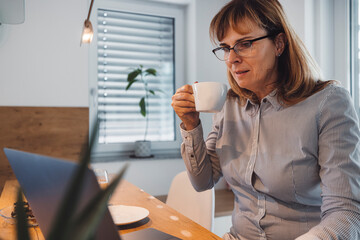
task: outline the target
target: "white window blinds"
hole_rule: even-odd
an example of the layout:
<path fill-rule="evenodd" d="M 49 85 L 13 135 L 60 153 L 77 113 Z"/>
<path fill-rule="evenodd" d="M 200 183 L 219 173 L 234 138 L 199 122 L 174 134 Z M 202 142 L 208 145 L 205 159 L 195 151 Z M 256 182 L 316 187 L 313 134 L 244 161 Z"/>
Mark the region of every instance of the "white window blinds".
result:
<path fill-rule="evenodd" d="M 171 106 L 171 97 L 174 91 L 174 19 L 170 18 L 117 11 L 99 9 L 97 18 L 98 24 L 97 48 L 98 70 L 98 116 L 100 120 L 99 139 L 100 144 L 131 142 L 138 140 L 144 140 L 146 122 L 146 118 L 141 115 L 139 101 L 145 94 L 142 83 L 136 82 L 126 91 L 128 73 L 142 65 L 144 69 L 153 68 L 157 70 L 158 76 L 147 76 L 148 86 L 157 94 L 149 96 L 148 118 L 148 128 L 146 140 L 155 141 L 173 141 L 175 137 L 175 124 L 174 113 Z"/>

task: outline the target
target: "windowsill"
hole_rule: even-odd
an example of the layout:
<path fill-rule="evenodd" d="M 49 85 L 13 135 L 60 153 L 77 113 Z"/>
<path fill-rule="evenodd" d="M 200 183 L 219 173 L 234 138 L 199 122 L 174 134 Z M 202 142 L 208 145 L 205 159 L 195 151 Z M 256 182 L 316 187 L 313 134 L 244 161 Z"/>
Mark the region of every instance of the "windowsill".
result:
<path fill-rule="evenodd" d="M 123 155 L 111 155 L 105 156 L 107 155 L 95 155 L 91 157 L 92 159 L 92 163 L 97 163 L 114 162 L 119 161 L 123 162 L 130 161 L 142 161 L 163 160 L 177 160 L 182 159 L 181 155 L 178 151 L 173 153 L 156 153 L 151 157 L 141 158 L 143 157 L 135 157 L 131 156 L 132 152 L 131 154 Z"/>

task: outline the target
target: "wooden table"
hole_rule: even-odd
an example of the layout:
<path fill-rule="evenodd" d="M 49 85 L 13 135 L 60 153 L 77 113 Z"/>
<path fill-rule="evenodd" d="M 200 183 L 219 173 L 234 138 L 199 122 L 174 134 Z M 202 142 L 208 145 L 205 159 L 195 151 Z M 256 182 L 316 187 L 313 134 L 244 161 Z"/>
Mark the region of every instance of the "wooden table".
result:
<path fill-rule="evenodd" d="M 123 180 L 119 185 L 113 194 L 109 204 L 119 204 L 143 207 L 149 210 L 150 213 L 148 217 L 139 222 L 119 227 L 119 233 L 124 234 L 146 228 L 154 228 L 170 234 L 182 239 L 193 239 L 200 240 L 221 239 L 221 238 L 191 220 L 152 196 L 127 181 Z M 0 209 L 12 205 L 15 201 L 17 190 L 19 183 L 15 180 L 10 180 L 5 183 L 3 191 L 0 198 Z M 16 235 L 14 225 L 10 224 L 0 217 L 0 239 L 9 240 L 16 239 Z M 31 227 L 30 230 L 31 239 L 44 239 L 43 235 L 38 227 Z"/>

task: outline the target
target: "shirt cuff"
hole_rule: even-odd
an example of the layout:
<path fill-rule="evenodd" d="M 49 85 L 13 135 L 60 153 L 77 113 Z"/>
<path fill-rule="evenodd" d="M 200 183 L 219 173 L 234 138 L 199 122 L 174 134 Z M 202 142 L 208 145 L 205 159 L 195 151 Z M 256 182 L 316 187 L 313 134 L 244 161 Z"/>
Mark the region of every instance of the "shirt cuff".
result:
<path fill-rule="evenodd" d="M 191 130 L 187 131 L 184 127 L 182 122 L 180 125 L 180 130 L 183 141 L 186 147 L 193 147 L 193 146 L 198 144 L 202 141 L 204 141 L 203 136 L 203 131 L 201 121 L 200 121 L 199 125 L 195 128 Z"/>

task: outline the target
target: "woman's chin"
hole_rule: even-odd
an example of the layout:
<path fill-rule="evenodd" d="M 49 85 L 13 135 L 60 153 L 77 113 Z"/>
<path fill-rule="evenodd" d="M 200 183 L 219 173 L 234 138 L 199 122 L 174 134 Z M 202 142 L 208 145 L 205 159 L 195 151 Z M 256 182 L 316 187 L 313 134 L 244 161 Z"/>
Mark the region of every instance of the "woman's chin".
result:
<path fill-rule="evenodd" d="M 241 88 L 249 89 L 249 87 L 252 87 L 250 86 L 249 86 L 248 82 L 247 82 L 242 79 L 241 80 L 237 79 L 236 80 L 237 85 Z"/>

